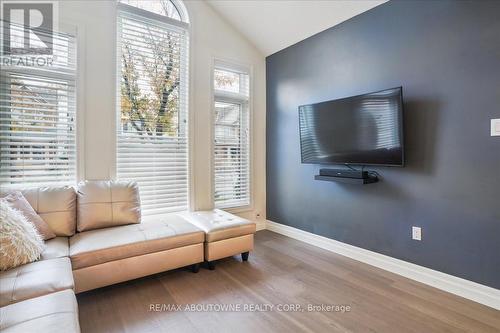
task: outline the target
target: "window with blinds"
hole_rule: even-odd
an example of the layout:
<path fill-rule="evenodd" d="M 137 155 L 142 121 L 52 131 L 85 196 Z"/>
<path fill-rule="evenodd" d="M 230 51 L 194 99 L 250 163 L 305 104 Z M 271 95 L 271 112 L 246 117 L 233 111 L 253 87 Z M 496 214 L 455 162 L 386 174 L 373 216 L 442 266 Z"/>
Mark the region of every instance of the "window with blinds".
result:
<path fill-rule="evenodd" d="M 225 64 L 216 63 L 214 71 L 214 144 L 213 158 L 214 168 L 214 203 L 217 208 L 232 208 L 248 206 L 251 204 L 250 185 L 250 149 L 249 76 L 248 71 L 242 68 Z"/>
<path fill-rule="evenodd" d="M 188 151 L 187 98 L 188 77 L 187 73 L 188 55 L 188 37 L 187 24 L 176 19 L 186 16 L 175 11 L 175 6 L 152 6 L 158 2 L 150 1 L 145 9 L 122 3 L 119 5 L 118 26 L 118 74 L 117 151 L 116 178 L 136 181 L 139 186 L 143 215 L 153 215 L 188 209 Z M 163 0 L 159 5 L 171 3 Z"/>
<path fill-rule="evenodd" d="M 1 186 L 57 184 L 72 184 L 76 183 L 76 55 L 76 43 L 73 35 L 49 31 L 53 39 L 53 54 L 39 55 L 16 55 L 2 54 L 0 73 L 0 181 Z M 22 40 L 24 31 L 22 27 L 11 23 L 11 41 Z"/>

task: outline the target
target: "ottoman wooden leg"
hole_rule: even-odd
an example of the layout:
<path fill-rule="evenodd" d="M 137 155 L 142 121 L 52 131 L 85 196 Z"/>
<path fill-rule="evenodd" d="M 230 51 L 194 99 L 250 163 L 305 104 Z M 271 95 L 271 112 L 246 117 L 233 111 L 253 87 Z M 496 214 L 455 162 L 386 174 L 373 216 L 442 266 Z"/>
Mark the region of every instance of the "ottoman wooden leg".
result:
<path fill-rule="evenodd" d="M 215 270 L 215 262 L 213 261 L 209 261 L 207 262 L 208 266 L 208 269 L 211 270 Z"/>
<path fill-rule="evenodd" d="M 244 261 L 248 261 L 249 254 L 248 250 L 247 252 L 241 253 L 242 260 Z"/>

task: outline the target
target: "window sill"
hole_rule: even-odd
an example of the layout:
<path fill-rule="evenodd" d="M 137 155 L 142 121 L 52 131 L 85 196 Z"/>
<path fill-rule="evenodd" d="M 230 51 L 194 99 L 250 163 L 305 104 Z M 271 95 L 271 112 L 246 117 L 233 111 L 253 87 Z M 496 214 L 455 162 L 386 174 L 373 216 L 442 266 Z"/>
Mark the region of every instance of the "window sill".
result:
<path fill-rule="evenodd" d="M 254 210 L 253 206 L 249 205 L 245 206 L 244 206 L 225 208 L 218 208 L 216 209 L 220 209 L 229 213 L 239 213 L 250 212 Z"/>

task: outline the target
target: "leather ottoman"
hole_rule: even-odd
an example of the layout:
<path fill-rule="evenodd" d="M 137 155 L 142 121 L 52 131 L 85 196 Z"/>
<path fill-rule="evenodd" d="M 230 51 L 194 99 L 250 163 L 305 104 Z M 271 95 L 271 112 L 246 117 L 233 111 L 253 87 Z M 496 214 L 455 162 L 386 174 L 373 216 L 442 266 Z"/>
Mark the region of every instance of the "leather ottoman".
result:
<path fill-rule="evenodd" d="M 178 213 L 184 218 L 197 227 L 205 232 L 205 248 L 204 255 L 210 269 L 214 269 L 215 265 L 214 261 L 226 257 L 241 254 L 243 262 L 248 260 L 249 251 L 253 250 L 254 238 L 254 234 L 256 231 L 256 224 L 252 222 L 234 215 L 218 209 L 208 211 L 186 212 Z"/>

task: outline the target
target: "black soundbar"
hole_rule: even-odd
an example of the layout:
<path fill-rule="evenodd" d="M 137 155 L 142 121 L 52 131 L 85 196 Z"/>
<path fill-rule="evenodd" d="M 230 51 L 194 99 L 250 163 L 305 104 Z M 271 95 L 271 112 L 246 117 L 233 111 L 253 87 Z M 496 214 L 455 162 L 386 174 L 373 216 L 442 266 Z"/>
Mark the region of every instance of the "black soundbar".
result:
<path fill-rule="evenodd" d="M 347 170 L 343 169 L 320 169 L 319 175 L 321 176 L 334 177 L 351 178 L 360 179 L 365 179 L 369 178 L 369 174 L 368 171 Z"/>

